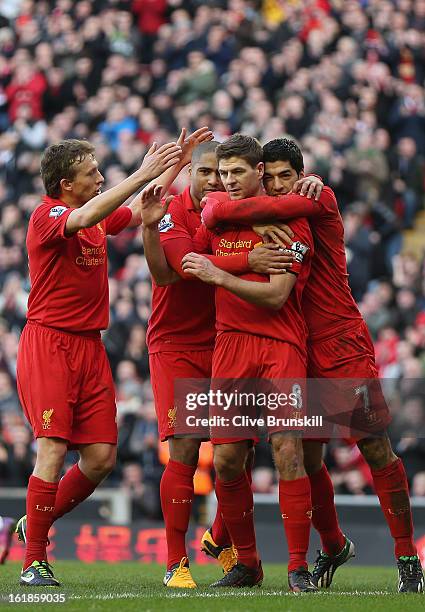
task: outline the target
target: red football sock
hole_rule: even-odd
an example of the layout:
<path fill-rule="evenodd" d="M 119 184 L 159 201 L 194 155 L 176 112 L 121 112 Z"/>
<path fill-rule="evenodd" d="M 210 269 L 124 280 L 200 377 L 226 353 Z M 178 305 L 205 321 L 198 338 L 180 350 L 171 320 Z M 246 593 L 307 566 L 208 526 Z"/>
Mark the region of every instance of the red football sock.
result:
<path fill-rule="evenodd" d="M 393 538 L 395 542 L 395 554 L 396 558 L 403 556 L 413 556 L 417 554 L 417 550 L 413 538 L 413 526 L 409 495 L 407 478 L 403 464 L 400 458 L 399 458 L 381 470 L 372 470 L 372 474 L 376 493 L 379 499 L 381 507 Z"/>
<path fill-rule="evenodd" d="M 194 493 L 194 489 L 193 478 L 196 470 L 196 466 L 190 466 L 170 459 L 165 469 L 161 480 L 160 487 L 161 505 L 165 523 L 168 554 L 167 569 L 180 562 L 183 557 L 187 556 L 185 541 L 185 537 L 188 529 Z"/>
<path fill-rule="evenodd" d="M 306 557 L 309 544 L 312 510 L 310 486 L 309 478 L 307 476 L 291 481 L 279 480 L 279 502 L 283 520 L 287 541 L 289 555 L 288 572 L 292 571 L 301 567 L 308 568 Z"/>
<path fill-rule="evenodd" d="M 345 543 L 345 538 L 340 528 L 334 501 L 334 491 L 332 482 L 325 464 L 323 464 L 320 470 L 309 477 L 311 489 L 311 498 L 313 511 L 312 518 L 312 524 L 321 536 L 322 548 L 324 552 L 330 555 L 337 555 L 342 549 Z"/>
<path fill-rule="evenodd" d="M 218 502 L 217 509 L 215 518 L 211 529 L 211 533 L 214 541 L 218 546 L 227 547 L 232 544 L 230 535 L 223 520 L 220 505 Z M 252 466 L 250 462 L 246 467 L 246 473 L 250 486 L 252 483 Z"/>
<path fill-rule="evenodd" d="M 227 547 L 231 546 L 231 538 L 229 533 L 224 522 L 222 515 L 221 507 L 218 502 L 215 518 L 213 524 L 211 528 L 211 534 L 214 541 L 218 546 L 223 547 Z"/>
<path fill-rule="evenodd" d="M 250 567 L 257 567 L 259 562 L 256 547 L 256 541 L 254 523 L 253 495 L 245 470 L 239 477 L 234 480 L 228 482 L 224 482 L 217 478 L 216 481 L 216 493 L 223 519 L 231 538 L 231 540 L 237 549 L 239 562 Z"/>
<path fill-rule="evenodd" d="M 69 512 L 93 493 L 98 485 L 86 477 L 80 469 L 77 462 L 73 467 L 69 469 L 60 481 L 57 492 L 53 517 L 53 520 L 56 520 Z"/>
<path fill-rule="evenodd" d="M 27 520 L 26 533 L 26 551 L 24 563 L 24 569 L 28 568 L 35 560 L 39 561 L 47 559 L 46 552 L 48 532 L 52 523 L 56 495 L 58 488 L 58 483 L 50 483 L 32 475 L 29 479 L 27 492 L 26 505 Z"/>

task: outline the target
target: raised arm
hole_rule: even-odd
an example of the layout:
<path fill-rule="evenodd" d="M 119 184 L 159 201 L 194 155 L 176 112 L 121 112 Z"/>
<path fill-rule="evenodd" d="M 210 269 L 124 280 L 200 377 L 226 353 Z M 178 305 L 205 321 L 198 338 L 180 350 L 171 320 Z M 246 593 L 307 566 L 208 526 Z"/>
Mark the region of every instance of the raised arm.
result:
<path fill-rule="evenodd" d="M 196 147 L 204 142 L 211 141 L 213 138 L 213 134 L 206 125 L 187 136 L 187 129 L 183 127 L 176 143 L 181 149 L 181 155 L 177 163 L 165 170 L 155 181 L 156 184 L 162 185 L 161 197 L 165 197 L 174 181 L 183 169 L 186 166 L 190 163 L 193 151 Z"/>
<path fill-rule="evenodd" d="M 162 185 L 161 197 L 165 196 L 176 178 L 184 167 L 190 162 L 193 149 L 200 144 L 213 139 L 213 135 L 209 128 L 205 126 L 196 130 L 186 138 L 186 128 L 182 128 L 179 138 L 176 143 L 181 149 L 181 153 L 180 157 L 176 163 L 168 168 L 148 185 L 149 186 L 154 183 Z M 141 212 L 141 193 L 131 201 L 129 207 L 132 212 L 132 218 L 128 227 L 134 227 L 138 226 L 142 223 Z"/>
<path fill-rule="evenodd" d="M 168 264 L 160 239 L 158 224 L 167 212 L 172 196 L 161 202 L 162 185 L 157 185 L 151 183 L 140 193 L 141 210 L 141 214 L 143 221 L 143 244 L 146 260 L 153 279 L 158 286 L 166 286 L 174 283 L 181 279 L 179 276 Z"/>
<path fill-rule="evenodd" d="M 155 142 L 145 156 L 139 169 L 119 184 L 103 193 L 93 198 L 79 208 L 73 209 L 66 220 L 65 233 L 69 236 L 86 227 L 91 227 L 108 216 L 134 193 L 146 183 L 156 177 L 166 169 L 176 164 L 181 156 L 181 148 L 174 143 L 168 143 L 158 148 Z"/>

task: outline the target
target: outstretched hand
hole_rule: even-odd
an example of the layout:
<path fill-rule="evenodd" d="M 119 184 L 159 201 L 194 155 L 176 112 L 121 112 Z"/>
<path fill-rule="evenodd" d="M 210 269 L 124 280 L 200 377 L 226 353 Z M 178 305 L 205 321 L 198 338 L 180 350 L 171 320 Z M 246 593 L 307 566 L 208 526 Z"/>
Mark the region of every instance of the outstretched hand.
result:
<path fill-rule="evenodd" d="M 146 154 L 140 167 L 140 171 L 144 172 L 146 176 L 145 180 L 148 182 L 158 177 L 166 170 L 170 167 L 178 163 L 182 155 L 182 149 L 177 143 L 173 142 L 167 143 L 158 148 L 157 142 L 154 142 Z"/>
<path fill-rule="evenodd" d="M 154 183 L 148 186 L 140 193 L 141 201 L 141 212 L 142 222 L 145 227 L 152 227 L 157 226 L 159 222 L 167 212 L 170 203 L 174 196 L 169 196 L 162 202 L 161 197 L 162 185 L 157 185 Z"/>
<path fill-rule="evenodd" d="M 188 136 L 187 135 L 187 129 L 183 127 L 176 144 L 181 147 L 182 153 L 180 163 L 182 166 L 190 163 L 193 151 L 195 147 L 205 142 L 213 140 L 213 134 L 206 125 L 200 128 Z"/>

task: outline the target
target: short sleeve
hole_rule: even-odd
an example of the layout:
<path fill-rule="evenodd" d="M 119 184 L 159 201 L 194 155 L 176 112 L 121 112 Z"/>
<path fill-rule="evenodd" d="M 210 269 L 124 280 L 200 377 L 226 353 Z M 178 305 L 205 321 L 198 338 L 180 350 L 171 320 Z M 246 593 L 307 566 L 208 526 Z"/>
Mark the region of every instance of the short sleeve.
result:
<path fill-rule="evenodd" d="M 169 240 L 188 238 L 192 241 L 192 237 L 189 231 L 185 214 L 185 209 L 180 197 L 175 197 L 169 205 L 168 211 L 161 220 L 158 225 L 158 231 L 159 229 L 161 244 Z"/>
<path fill-rule="evenodd" d="M 57 244 L 72 237 L 65 234 L 66 222 L 73 209 L 59 204 L 41 204 L 34 212 L 32 216 L 32 221 L 34 232 L 38 239 L 40 244 L 48 246 Z"/>
<path fill-rule="evenodd" d="M 176 197 L 171 203 L 167 213 L 160 222 L 158 226 L 161 243 L 163 247 L 166 258 L 169 264 L 182 278 L 193 280 L 193 276 L 185 274 L 182 269 L 181 264 L 182 258 L 188 253 L 194 251 L 204 253 L 211 252 L 210 247 L 205 242 L 205 248 L 200 251 L 197 246 L 198 242 L 197 238 L 202 226 L 197 230 L 194 236 L 191 235 L 186 216 L 186 210 L 179 197 Z"/>
<path fill-rule="evenodd" d="M 115 235 L 119 233 L 128 226 L 132 218 L 132 212 L 130 208 L 126 206 L 122 206 L 116 210 L 109 215 L 105 220 L 106 235 Z"/>

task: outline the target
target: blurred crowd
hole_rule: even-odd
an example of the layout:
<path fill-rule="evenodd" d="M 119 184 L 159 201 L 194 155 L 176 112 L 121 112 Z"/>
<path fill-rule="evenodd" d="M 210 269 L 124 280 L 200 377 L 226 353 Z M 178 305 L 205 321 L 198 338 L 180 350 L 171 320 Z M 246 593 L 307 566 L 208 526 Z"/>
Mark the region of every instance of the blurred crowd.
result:
<path fill-rule="evenodd" d="M 15 389 L 16 350 L 25 315 L 29 289 L 25 248 L 26 224 L 42 193 L 39 166 L 41 152 L 48 144 L 67 137 L 87 138 L 94 143 L 108 189 L 134 171 L 150 143 L 174 140 L 183 125 L 192 130 L 208 124 L 218 141 L 237 131 L 256 136 L 263 143 L 279 135 L 290 134 L 301 142 L 307 171 L 319 174 L 335 190 L 344 219 L 351 287 L 376 343 L 377 358 L 394 413 L 393 435 L 396 450 L 405 460 L 412 492 L 425 496 L 425 390 L 421 385 L 425 364 L 425 271 L 423 253 L 403 252 L 403 232 L 415 226 L 418 212 L 423 209 L 425 139 L 424 58 L 425 0 L 152 0 L 0 0 L 0 485 L 25 486 L 32 467 L 34 452 L 30 433 L 23 421 Z M 119 466 L 108 482 L 131 491 L 142 514 L 158 514 L 157 487 L 165 457 L 158 443 L 145 339 L 152 290 L 139 230 L 128 230 L 109 241 L 111 324 L 104 337 L 116 381 L 120 427 Z M 370 477 L 356 449 L 337 444 L 329 446 L 328 459 L 338 492 L 363 494 L 371 491 Z M 259 447 L 253 487 L 262 492 L 274 490 L 275 477 L 267 445 Z M 185 187 L 185 176 L 175 181 L 175 191 Z M 207 492 L 212 480 L 204 481 L 200 492 Z"/>

